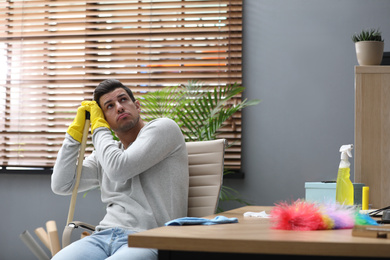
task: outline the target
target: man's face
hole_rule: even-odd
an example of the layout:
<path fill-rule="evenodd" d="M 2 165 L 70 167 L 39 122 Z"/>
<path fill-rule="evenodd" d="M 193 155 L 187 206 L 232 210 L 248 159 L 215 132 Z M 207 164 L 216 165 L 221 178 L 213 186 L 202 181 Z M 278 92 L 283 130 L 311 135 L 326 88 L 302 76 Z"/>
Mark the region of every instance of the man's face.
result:
<path fill-rule="evenodd" d="M 114 132 L 126 132 L 130 130 L 135 126 L 136 126 L 140 119 L 140 113 L 141 111 L 139 102 L 137 100 L 133 102 L 125 90 L 121 88 L 118 88 L 104 95 L 100 98 L 99 102 L 105 116 L 106 120 Z"/>

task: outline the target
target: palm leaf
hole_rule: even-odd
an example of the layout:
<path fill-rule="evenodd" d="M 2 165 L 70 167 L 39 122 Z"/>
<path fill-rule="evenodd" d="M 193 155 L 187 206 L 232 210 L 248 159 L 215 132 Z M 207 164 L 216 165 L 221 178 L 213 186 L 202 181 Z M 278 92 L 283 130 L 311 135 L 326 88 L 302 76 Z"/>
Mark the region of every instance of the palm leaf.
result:
<path fill-rule="evenodd" d="M 166 88 L 152 92 L 150 92 L 142 97 L 142 106 L 144 118 L 147 122 L 157 118 L 166 117 L 171 118 L 177 121 L 177 111 L 180 111 L 187 101 L 185 97 L 188 93 L 177 87 L 173 87 L 169 88 Z"/>

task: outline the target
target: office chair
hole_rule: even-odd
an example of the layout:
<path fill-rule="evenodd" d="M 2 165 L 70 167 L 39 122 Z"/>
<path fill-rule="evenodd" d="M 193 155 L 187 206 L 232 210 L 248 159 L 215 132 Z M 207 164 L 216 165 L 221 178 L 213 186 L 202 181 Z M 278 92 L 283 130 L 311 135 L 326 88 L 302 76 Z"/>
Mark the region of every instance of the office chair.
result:
<path fill-rule="evenodd" d="M 222 185 L 224 164 L 224 156 L 226 143 L 226 139 L 216 139 L 218 140 L 203 141 L 187 142 L 186 145 L 188 154 L 189 174 L 189 182 L 188 209 L 187 216 L 192 217 L 202 217 L 214 214 L 217 208 Z M 65 227 L 62 239 L 62 248 L 63 248 L 70 244 L 71 236 L 74 229 L 79 227 L 90 231 L 95 231 L 95 226 L 78 221 L 73 221 Z"/>

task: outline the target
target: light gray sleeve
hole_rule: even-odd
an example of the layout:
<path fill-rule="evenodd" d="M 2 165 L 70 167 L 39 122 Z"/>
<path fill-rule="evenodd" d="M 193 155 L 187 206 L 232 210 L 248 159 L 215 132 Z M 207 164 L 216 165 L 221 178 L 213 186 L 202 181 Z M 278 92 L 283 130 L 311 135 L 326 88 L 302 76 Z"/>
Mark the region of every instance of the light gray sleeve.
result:
<path fill-rule="evenodd" d="M 184 138 L 179 127 L 173 120 L 166 118 L 162 118 L 150 122 L 142 128 L 135 141 L 124 151 L 119 148 L 112 139 L 111 131 L 106 128 L 100 128 L 96 129 L 93 135 L 93 141 L 96 152 L 96 157 L 111 181 L 123 182 L 145 171 L 171 155 L 173 151 L 181 146 Z"/>
<path fill-rule="evenodd" d="M 72 193 L 76 178 L 76 174 L 78 155 L 80 143 L 75 140 L 68 134 L 66 134 L 63 144 L 58 154 L 56 162 L 53 169 L 53 173 L 51 177 L 51 187 L 53 192 L 60 195 L 68 195 Z M 99 172 L 99 168 L 97 166 L 94 153 L 93 153 L 85 159 L 84 158 L 81 178 L 78 190 L 79 192 L 83 192 L 96 187 L 99 186 L 98 176 Z"/>

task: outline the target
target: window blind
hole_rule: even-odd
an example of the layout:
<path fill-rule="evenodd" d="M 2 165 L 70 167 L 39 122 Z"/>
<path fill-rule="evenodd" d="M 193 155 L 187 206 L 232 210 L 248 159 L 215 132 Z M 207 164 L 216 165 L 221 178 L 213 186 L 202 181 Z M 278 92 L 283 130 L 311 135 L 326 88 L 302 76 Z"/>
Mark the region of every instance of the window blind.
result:
<path fill-rule="evenodd" d="M 107 1 L 86 0 L 5 0 L 0 2 L 0 140 L 0 163 L 3 167 L 18 166 L 51 167 L 54 163 L 67 128 L 74 118 L 77 108 L 83 100 L 91 100 L 94 88 L 103 80 L 109 78 L 116 78 L 132 89 L 136 97 L 140 98 L 144 94 L 164 87 L 185 84 L 190 80 L 199 80 L 206 88 L 236 83 L 241 84 L 242 0 L 216 0 L 212 1 L 172 0 Z M 239 169 L 241 162 L 241 114 L 237 113 L 222 130 L 220 137 L 228 139 L 234 145 L 226 151 L 226 166 L 232 169 Z"/>

